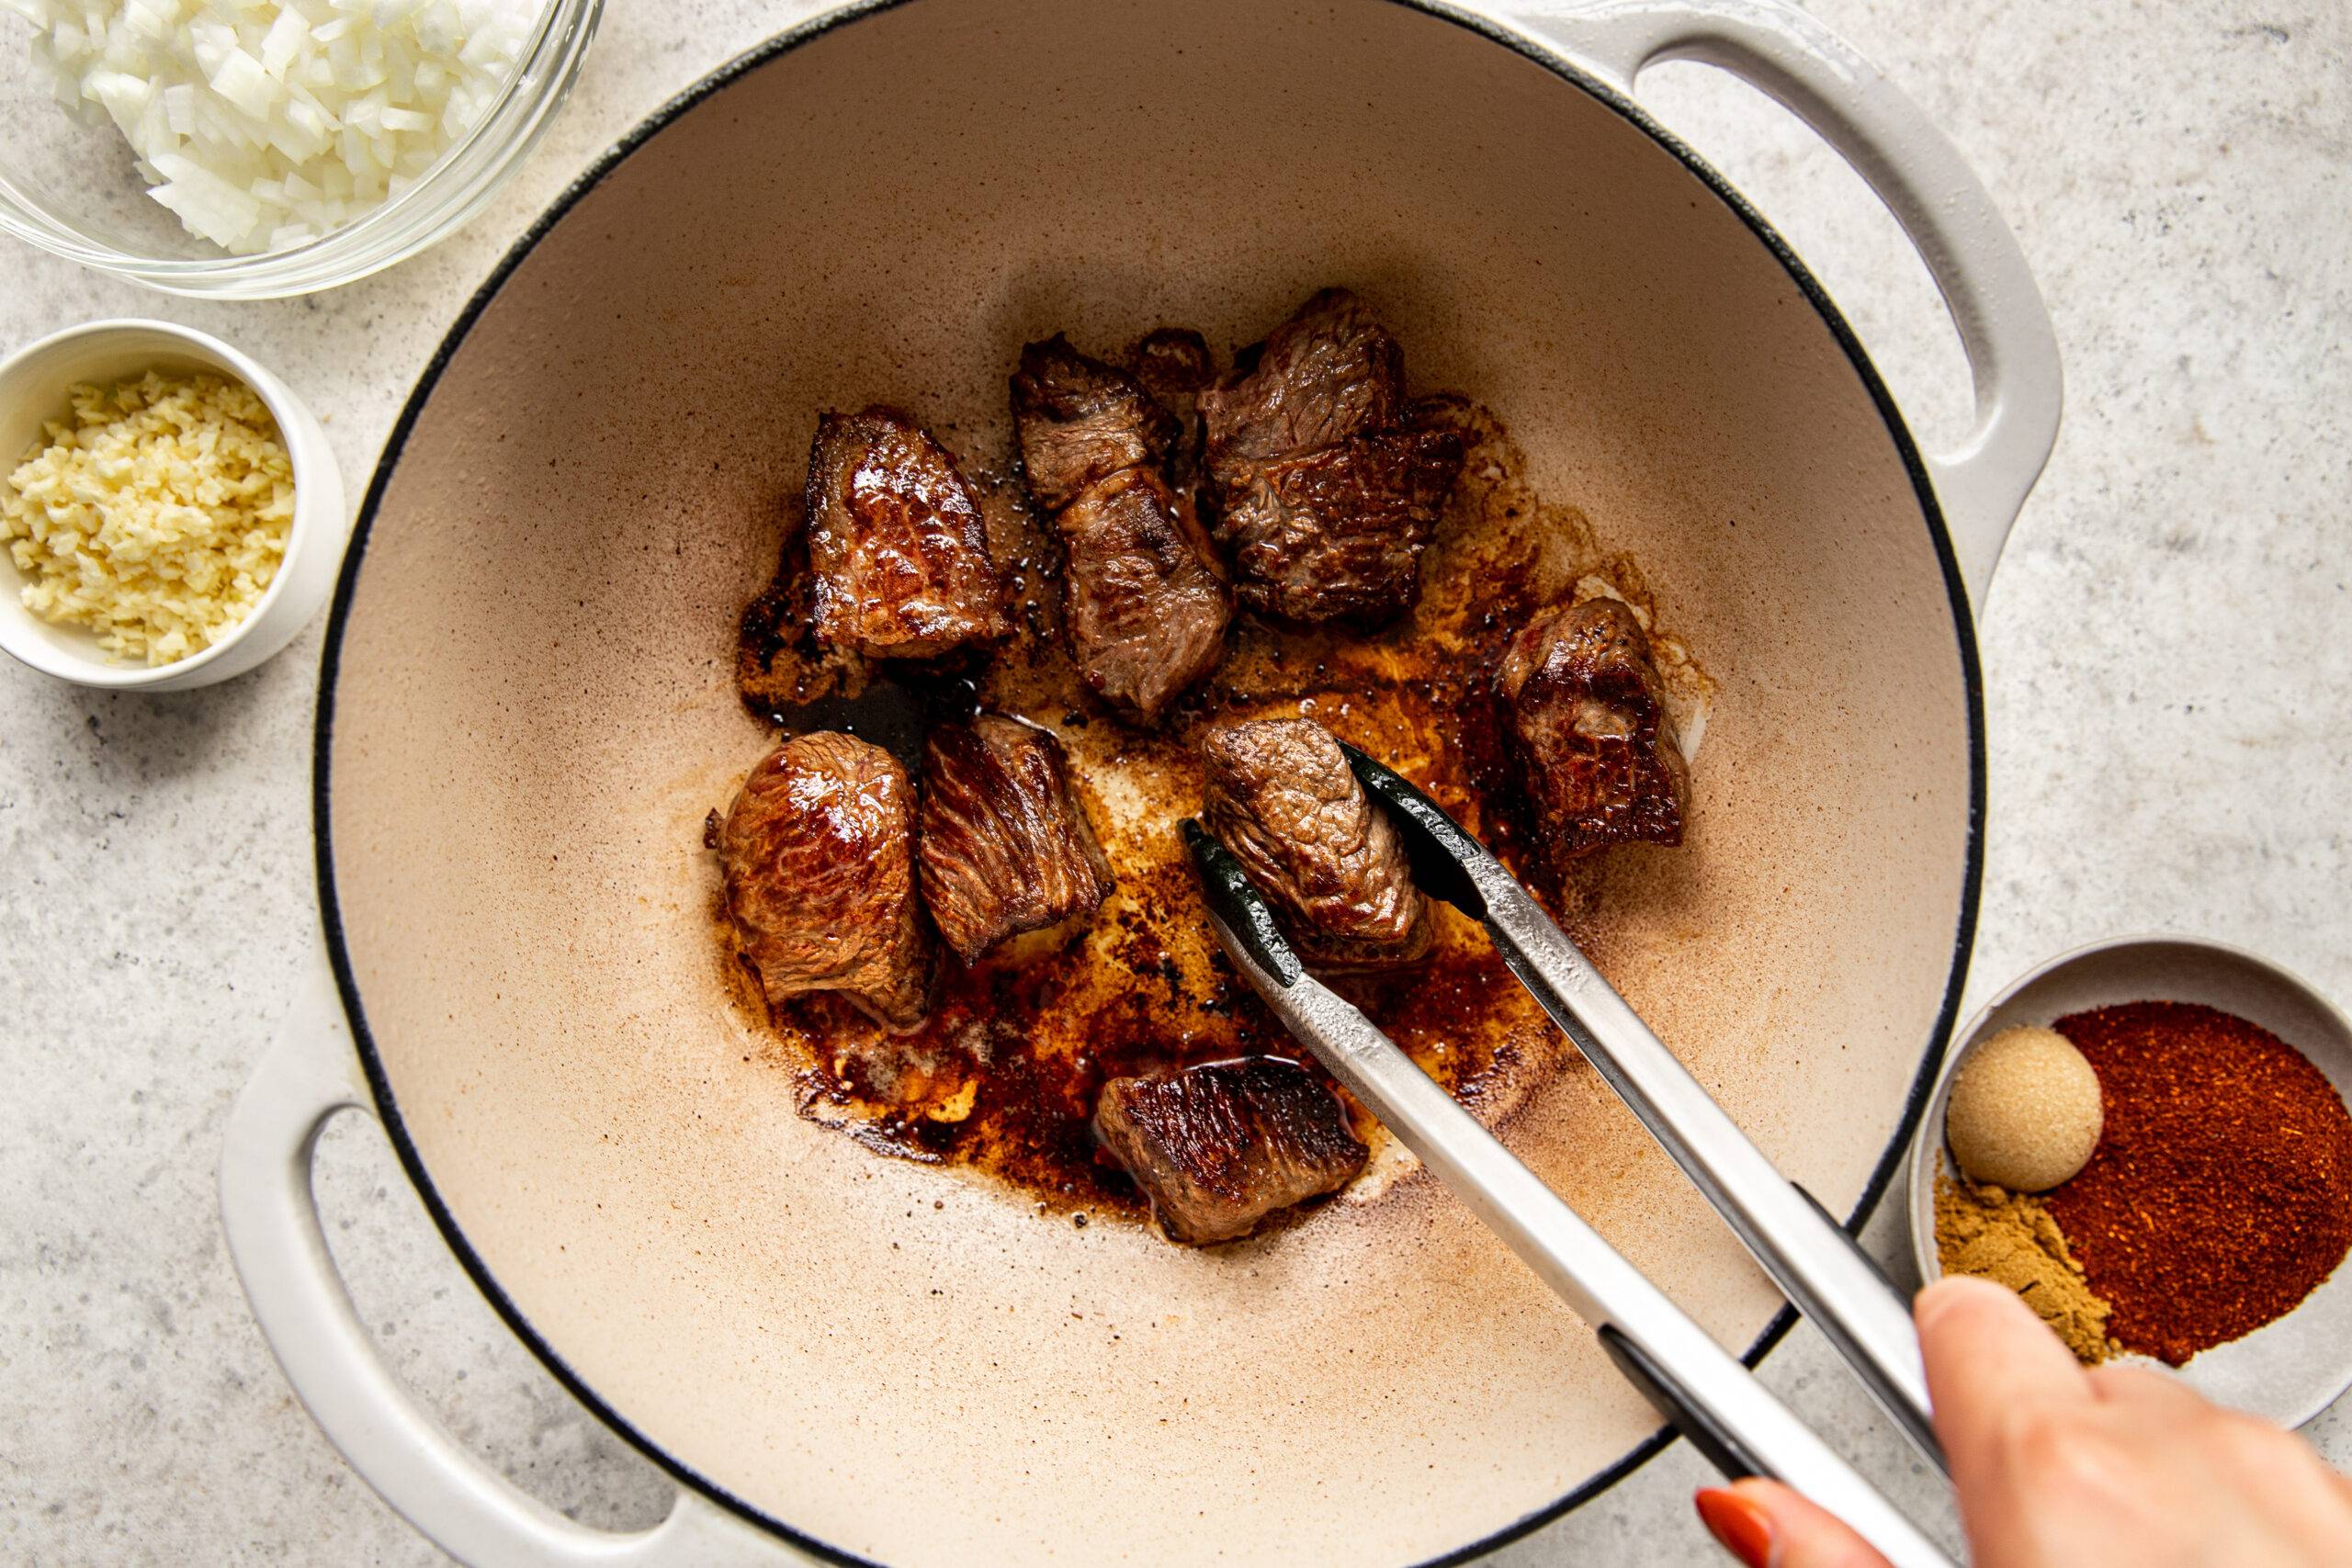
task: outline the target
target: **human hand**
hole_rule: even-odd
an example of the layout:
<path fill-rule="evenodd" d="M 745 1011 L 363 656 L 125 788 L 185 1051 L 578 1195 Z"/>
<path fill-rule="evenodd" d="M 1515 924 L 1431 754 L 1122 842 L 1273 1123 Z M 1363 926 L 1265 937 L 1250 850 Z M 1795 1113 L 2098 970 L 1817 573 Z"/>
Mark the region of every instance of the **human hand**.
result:
<path fill-rule="evenodd" d="M 2174 1379 L 2143 1367 L 2085 1368 L 2010 1291 L 1984 1280 L 1951 1276 L 1921 1292 L 1915 1307 L 1934 1410 L 1975 1568 L 2326 1568 L 2352 1558 L 2352 1481 L 2332 1470 L 2301 1440 L 2262 1421 L 2217 1407 Z M 1698 1511 L 1718 1540 L 1750 1568 L 1886 1568 L 1885 1561 L 1836 1517 L 1779 1483 L 1752 1478 L 1697 1494 Z"/>

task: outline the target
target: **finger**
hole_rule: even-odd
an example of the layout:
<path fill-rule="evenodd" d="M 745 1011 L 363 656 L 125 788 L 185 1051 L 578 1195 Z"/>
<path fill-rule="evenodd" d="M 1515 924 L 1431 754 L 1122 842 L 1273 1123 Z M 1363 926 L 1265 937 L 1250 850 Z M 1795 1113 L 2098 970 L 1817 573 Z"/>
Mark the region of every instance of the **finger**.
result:
<path fill-rule="evenodd" d="M 1749 1477 L 1727 1487 L 1701 1490 L 1695 1499 L 1702 1519 L 1722 1546 L 1748 1568 L 1889 1568 L 1884 1559 L 1839 1519 L 1778 1482 Z"/>
<path fill-rule="evenodd" d="M 2088 1370 L 2086 1376 L 2094 1395 L 2100 1403 L 2147 1408 L 2152 1412 L 2166 1406 L 2185 1408 L 2202 1405 L 2203 1400 L 2181 1380 L 2144 1366 L 2109 1364 Z"/>
<path fill-rule="evenodd" d="M 1915 1304 L 1937 1430 L 1957 1483 L 1992 1476 L 2003 1425 L 2027 1407 L 2089 1402 L 2090 1386 L 2072 1353 L 2013 1292 L 1996 1283 L 1951 1275 L 1923 1290 Z"/>

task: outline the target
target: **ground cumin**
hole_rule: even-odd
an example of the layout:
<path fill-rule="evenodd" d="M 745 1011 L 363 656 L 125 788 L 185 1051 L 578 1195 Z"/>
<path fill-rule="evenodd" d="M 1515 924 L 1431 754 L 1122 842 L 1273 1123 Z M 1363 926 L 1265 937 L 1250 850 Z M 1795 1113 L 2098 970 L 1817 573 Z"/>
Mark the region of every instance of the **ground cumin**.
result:
<path fill-rule="evenodd" d="M 1935 1231 L 1939 1258 L 1945 1272 L 1984 1277 L 2016 1291 L 2086 1364 L 2098 1364 L 2113 1351 L 2109 1338 L 2109 1305 L 2091 1290 L 2062 1232 L 2041 1200 L 1988 1184 L 1977 1184 L 1939 1175 L 1935 1197 Z"/>
<path fill-rule="evenodd" d="M 2043 1200 L 2094 1288 L 2113 1305 L 2109 1332 L 2122 1347 L 2179 1365 L 2198 1351 L 2239 1337 L 2290 1311 L 2336 1268 L 2352 1246 L 2352 1116 L 2329 1081 L 2301 1054 L 2258 1026 L 2211 1008 L 2144 1001 L 2062 1017 L 2053 1026 L 2087 1058 L 2100 1079 L 2105 1123 L 2096 1152 L 2081 1172 Z"/>

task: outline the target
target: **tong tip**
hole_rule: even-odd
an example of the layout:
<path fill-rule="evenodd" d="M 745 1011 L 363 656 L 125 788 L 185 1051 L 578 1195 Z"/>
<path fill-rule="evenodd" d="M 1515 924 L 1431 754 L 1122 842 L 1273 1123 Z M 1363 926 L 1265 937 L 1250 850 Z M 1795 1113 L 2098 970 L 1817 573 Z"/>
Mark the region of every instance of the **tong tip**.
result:
<path fill-rule="evenodd" d="M 1485 919 L 1486 904 L 1470 868 L 1491 858 L 1485 849 L 1413 783 L 1344 739 L 1340 744 L 1355 775 L 1372 797 L 1385 807 L 1405 843 L 1419 889 L 1477 919 Z"/>
<path fill-rule="evenodd" d="M 1287 988 L 1304 974 L 1304 965 L 1280 929 L 1269 904 L 1245 874 L 1238 861 L 1193 818 L 1182 820 L 1179 830 L 1193 863 L 1205 902 L 1224 938 L 1280 986 Z"/>

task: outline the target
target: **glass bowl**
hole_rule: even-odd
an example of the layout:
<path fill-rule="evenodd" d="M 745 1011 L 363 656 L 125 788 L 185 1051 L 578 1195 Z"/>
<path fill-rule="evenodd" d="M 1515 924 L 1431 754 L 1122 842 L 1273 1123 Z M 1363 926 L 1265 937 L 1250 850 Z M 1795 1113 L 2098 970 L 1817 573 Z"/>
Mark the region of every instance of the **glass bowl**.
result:
<path fill-rule="evenodd" d="M 90 267 L 174 294 L 229 299 L 261 299 L 303 294 L 354 281 L 405 259 L 450 234 L 479 210 L 543 136 L 572 86 L 594 36 L 605 0 L 552 0 L 523 51 L 520 66 L 481 121 L 412 186 L 319 239 L 255 255 L 234 255 L 183 230 L 177 218 L 148 196 L 128 143 L 112 124 L 86 125 L 59 106 L 29 59 L 30 30 L 0 5 L 0 231 Z"/>

